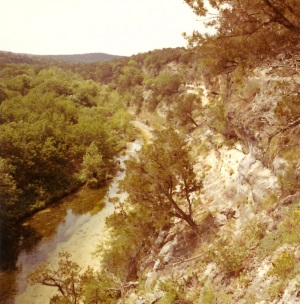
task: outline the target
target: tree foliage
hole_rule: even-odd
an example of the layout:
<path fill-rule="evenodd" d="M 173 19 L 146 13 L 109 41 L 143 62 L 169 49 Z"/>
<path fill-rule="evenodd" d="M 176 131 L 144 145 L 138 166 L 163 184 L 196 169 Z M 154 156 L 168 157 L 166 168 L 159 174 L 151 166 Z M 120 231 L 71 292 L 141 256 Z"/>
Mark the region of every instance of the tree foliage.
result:
<path fill-rule="evenodd" d="M 6 65 L 0 74 L 1 82 L 2 101 L 0 105 L 0 140 L 1 144 L 0 155 L 1 162 L 0 167 L 2 182 L 0 189 L 1 193 L 1 229 L 19 219 L 74 189 L 82 182 L 88 182 L 92 184 L 92 178 L 96 179 L 95 185 L 99 185 L 105 181 L 107 173 L 113 169 L 114 165 L 113 158 L 128 139 L 130 132 L 130 116 L 123 107 L 120 95 L 116 91 L 112 92 L 91 80 L 85 81 L 79 76 L 55 67 L 49 68 L 40 68 L 24 65 Z"/>
<path fill-rule="evenodd" d="M 197 229 L 197 225 L 193 219 L 193 201 L 192 194 L 201 189 L 201 183 L 197 181 L 196 176 L 193 170 L 193 165 L 189 156 L 189 150 L 184 141 L 173 129 L 168 129 L 156 133 L 156 136 L 152 143 L 144 146 L 141 151 L 138 158 L 132 157 L 127 163 L 128 173 L 125 179 L 121 184 L 121 188 L 129 193 L 129 199 L 132 204 L 140 204 L 150 209 L 157 218 L 166 217 L 166 218 L 175 217 L 182 219 L 193 229 Z"/>
<path fill-rule="evenodd" d="M 124 91 L 132 88 L 133 86 L 141 84 L 144 78 L 142 71 L 139 68 L 137 64 L 134 60 L 130 60 L 127 65 L 123 67 L 120 74 L 118 78 L 118 86 L 119 90 Z"/>
<path fill-rule="evenodd" d="M 200 114 L 202 110 L 202 106 L 201 97 L 195 94 L 186 94 L 181 96 L 176 100 L 176 104 L 174 106 L 173 112 L 171 116 L 176 117 L 174 118 L 178 121 L 179 125 L 184 126 L 191 124 L 195 126 L 196 127 L 198 127 L 199 123 L 197 120 L 196 116 Z"/>
<path fill-rule="evenodd" d="M 123 261 L 118 261 L 109 271 L 103 270 L 97 272 L 89 267 L 85 270 L 77 263 L 72 260 L 70 252 L 62 251 L 59 254 L 57 263 L 41 262 L 27 277 L 27 282 L 31 285 L 40 284 L 51 287 L 57 288 L 58 293 L 53 296 L 50 300 L 49 304 L 77 304 L 81 303 L 98 304 L 107 304 L 116 303 L 117 299 L 123 295 L 126 289 L 134 284 L 134 282 L 127 282 L 123 283 L 118 276 L 114 274 L 114 269 Z"/>
<path fill-rule="evenodd" d="M 105 166 L 102 155 L 100 154 L 98 149 L 94 142 L 87 148 L 86 153 L 83 158 L 81 174 L 81 178 L 85 181 L 86 181 L 89 186 L 93 188 L 99 186 L 99 184 L 105 180 L 105 172 L 106 174 Z"/>
<path fill-rule="evenodd" d="M 169 96 L 178 92 L 179 87 L 182 82 L 182 80 L 179 74 L 175 74 L 173 75 L 169 73 L 163 73 L 154 79 L 152 89 L 155 91 L 156 95 Z"/>
<path fill-rule="evenodd" d="M 272 0 L 257 0 L 251 1 L 247 0 L 243 1 L 237 0 L 210 0 L 209 3 L 213 9 L 218 10 L 218 15 L 214 19 L 207 22 L 206 25 L 213 26 L 218 30 L 218 35 L 223 34 L 229 37 L 234 35 L 234 33 L 249 35 L 259 30 L 264 26 L 272 26 L 279 25 L 290 30 L 298 32 L 300 31 L 300 25 L 299 14 L 300 10 L 298 0 L 284 0 L 280 1 Z M 206 16 L 211 13 L 203 0 L 184 0 L 193 10 L 198 16 Z M 243 28 L 233 29 L 233 25 L 239 25 L 243 25 Z M 229 21 L 231 17 L 233 22 L 225 24 L 225 21 Z"/>
<path fill-rule="evenodd" d="M 188 39 L 191 45 L 196 45 L 200 47 L 201 51 L 201 56 L 207 60 L 212 59 L 209 65 L 213 67 L 213 71 L 217 73 L 227 68 L 231 68 L 242 62 L 247 62 L 253 65 L 265 57 L 274 55 L 284 47 L 287 46 L 291 47 L 299 39 L 300 31 L 300 9 L 298 0 L 284 0 L 280 1 L 274 0 L 215 0 L 209 1 L 210 9 L 207 5 L 206 1 L 200 0 L 184 0 L 197 15 L 204 18 L 206 26 L 214 29 L 211 34 L 202 34 L 196 31 Z"/>
<path fill-rule="evenodd" d="M 38 283 L 47 286 L 59 288 L 58 289 L 61 295 L 59 296 L 55 296 L 50 303 L 70 303 L 75 304 L 80 303 L 80 300 L 82 292 L 82 282 L 84 277 L 81 273 L 82 269 L 77 263 L 70 260 L 71 255 L 67 252 L 63 251 L 59 253 L 59 260 L 57 268 L 51 267 L 49 263 L 45 262 L 38 265 L 34 272 L 29 275 L 27 281 L 32 285 Z"/>

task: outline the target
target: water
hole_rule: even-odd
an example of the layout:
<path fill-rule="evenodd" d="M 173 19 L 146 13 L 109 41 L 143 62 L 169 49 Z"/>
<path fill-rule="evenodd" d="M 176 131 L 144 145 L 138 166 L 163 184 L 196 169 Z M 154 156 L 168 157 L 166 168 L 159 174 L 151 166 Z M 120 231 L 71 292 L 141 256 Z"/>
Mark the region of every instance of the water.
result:
<path fill-rule="evenodd" d="M 109 201 L 110 198 L 118 197 L 120 199 L 126 199 L 127 193 L 118 193 L 118 182 L 125 177 L 125 161 L 130 155 L 134 155 L 141 147 L 141 143 L 137 141 L 129 144 L 125 153 L 117 158 L 120 164 L 121 170 L 116 175 L 108 189 L 93 190 L 84 187 L 76 193 L 71 195 L 64 199 L 57 205 L 46 209 L 34 215 L 23 224 L 23 230 L 28 232 L 23 239 L 20 239 L 20 247 L 23 248 L 20 252 L 16 263 L 18 271 L 14 273 L 15 277 L 15 283 L 14 302 L 8 300 L 7 303 L 26 304 L 32 304 L 49 303 L 49 299 L 58 291 L 56 289 L 38 284 L 33 286 L 29 286 L 26 281 L 27 275 L 34 270 L 38 263 L 45 261 L 55 264 L 58 258 L 58 253 L 63 250 L 66 250 L 72 254 L 72 259 L 78 263 L 81 267 L 85 268 L 89 265 L 96 270 L 100 265 L 98 258 L 92 254 L 101 240 L 108 236 L 105 230 L 105 218 L 114 211 L 114 206 Z M 12 274 L 5 274 L 1 276 L 1 280 Z"/>

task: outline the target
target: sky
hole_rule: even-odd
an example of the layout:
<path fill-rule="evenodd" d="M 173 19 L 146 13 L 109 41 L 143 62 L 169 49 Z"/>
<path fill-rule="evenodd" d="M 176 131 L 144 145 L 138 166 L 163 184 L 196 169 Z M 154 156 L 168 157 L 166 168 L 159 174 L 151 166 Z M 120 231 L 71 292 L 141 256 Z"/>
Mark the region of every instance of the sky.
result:
<path fill-rule="evenodd" d="M 201 25 L 194 13 L 183 0 L 0 0 L 0 50 L 18 53 L 41 54 L 78 54 L 99 52 L 104 53 L 127 56 L 152 50 L 170 47 L 186 46 L 186 42 L 182 35 L 183 31 L 191 34 L 193 30 L 198 29 Z"/>

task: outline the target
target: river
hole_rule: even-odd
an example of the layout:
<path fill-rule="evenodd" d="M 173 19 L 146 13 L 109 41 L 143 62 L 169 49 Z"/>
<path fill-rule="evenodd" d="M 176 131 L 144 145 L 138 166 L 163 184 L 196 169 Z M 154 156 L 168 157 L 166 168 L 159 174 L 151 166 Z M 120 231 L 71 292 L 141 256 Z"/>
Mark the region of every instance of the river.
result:
<path fill-rule="evenodd" d="M 120 164 L 120 170 L 113 179 L 109 187 L 95 190 L 84 187 L 77 192 L 63 199 L 57 204 L 37 213 L 23 223 L 22 227 L 25 232 L 20 239 L 20 249 L 16 264 L 16 270 L 11 273 L 1 274 L 1 280 L 9 279 L 14 281 L 15 288 L 11 293 L 10 299 L 5 300 L 6 303 L 26 304 L 44 304 L 49 303 L 49 299 L 57 292 L 56 288 L 44 286 L 39 284 L 33 286 L 29 286 L 26 281 L 27 275 L 34 270 L 38 263 L 45 261 L 55 264 L 58 258 L 58 253 L 63 250 L 66 250 L 72 254 L 72 259 L 78 263 L 81 267 L 85 268 L 89 265 L 95 269 L 100 268 L 99 260 L 93 254 L 100 241 L 107 237 L 105 229 L 105 220 L 114 210 L 114 206 L 108 199 L 118 197 L 125 200 L 127 193 L 118 193 L 118 182 L 125 177 L 125 161 L 130 155 L 134 155 L 141 147 L 141 143 L 138 140 L 128 144 L 126 151 L 116 159 Z M 7 286 L 8 290 L 12 286 Z"/>

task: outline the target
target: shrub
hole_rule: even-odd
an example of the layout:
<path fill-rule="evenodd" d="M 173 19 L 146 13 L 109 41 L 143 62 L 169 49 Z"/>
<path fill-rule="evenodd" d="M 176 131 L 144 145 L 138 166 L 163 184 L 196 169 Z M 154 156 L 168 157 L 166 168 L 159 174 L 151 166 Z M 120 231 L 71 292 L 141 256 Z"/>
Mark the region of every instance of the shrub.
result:
<path fill-rule="evenodd" d="M 159 225 L 147 209 L 140 207 L 130 208 L 127 206 L 122 205 L 120 206 L 116 206 L 116 212 L 107 218 L 107 224 L 110 229 L 110 238 L 98 246 L 96 253 L 102 260 L 102 268 L 110 274 L 122 282 L 132 281 L 137 279 L 138 271 L 144 253 L 148 251 L 157 234 L 155 225 Z"/>
<path fill-rule="evenodd" d="M 298 94 L 295 92 L 291 92 L 294 94 L 284 95 L 277 103 L 277 105 L 275 109 L 275 114 L 280 122 L 284 124 L 294 121 L 298 119 L 299 119 L 300 111 L 300 103 L 299 92 Z"/>
<path fill-rule="evenodd" d="M 268 287 L 267 291 L 269 295 L 269 301 L 273 301 L 274 299 L 279 298 L 283 295 L 284 292 L 286 287 L 286 283 L 282 281 L 278 282 L 277 282 Z"/>
<path fill-rule="evenodd" d="M 228 296 L 223 292 L 216 290 L 215 291 L 211 282 L 207 282 L 209 283 L 206 283 L 201 292 L 201 296 L 200 299 L 199 304 L 229 304 L 233 303 L 233 301 L 229 294 Z"/>
<path fill-rule="evenodd" d="M 240 274 L 247 265 L 247 259 L 249 256 L 251 249 L 255 247 L 262 238 L 264 234 L 264 226 L 255 218 L 249 222 L 249 223 L 243 230 L 240 235 L 236 237 L 232 237 L 229 233 L 219 238 L 208 251 L 208 254 L 211 260 L 216 263 L 219 268 L 227 275 L 232 276 L 232 275 L 236 276 Z"/>
<path fill-rule="evenodd" d="M 279 178 L 280 187 L 282 191 L 283 194 L 287 195 L 291 194 L 295 194 L 298 191 L 300 182 L 298 172 L 297 174 L 296 164 L 290 164 L 286 169 L 284 173 L 285 174 L 280 175 Z"/>
<path fill-rule="evenodd" d="M 232 275 L 237 276 L 244 269 L 245 265 L 245 261 L 248 255 L 248 249 L 243 243 L 241 239 L 235 239 L 230 242 L 227 238 L 221 237 L 213 244 L 212 248 L 209 249 L 208 253 L 213 262 L 215 262 L 220 269 L 227 275 L 232 276 Z"/>
<path fill-rule="evenodd" d="M 288 244 L 298 243 L 300 240 L 300 209 L 292 211 L 292 212 L 287 216 L 283 222 L 280 227 L 282 231 L 282 239 L 284 243 L 290 243 Z"/>
<path fill-rule="evenodd" d="M 99 184 L 105 179 L 106 169 L 105 171 L 105 166 L 102 155 L 100 153 L 98 149 L 98 148 L 94 142 L 92 142 L 92 144 L 87 148 L 86 153 L 83 158 L 82 168 L 81 172 L 81 176 L 80 176 L 82 180 L 87 182 L 87 185 L 91 188 L 96 188 L 101 185 Z"/>
<path fill-rule="evenodd" d="M 269 271 L 268 274 L 272 276 L 275 276 L 281 279 L 283 279 L 287 278 L 294 268 L 296 263 L 296 259 L 293 253 L 289 252 L 290 251 L 285 250 L 277 256 L 275 260 L 272 263 L 272 267 Z"/>
<path fill-rule="evenodd" d="M 184 286 L 175 281 L 171 279 L 169 279 L 164 281 L 160 281 L 160 286 L 161 290 L 165 291 L 165 293 L 163 297 L 156 303 L 161 304 L 171 304 L 175 303 L 180 304 L 191 304 L 193 303 L 186 299 L 185 294 Z"/>
<path fill-rule="evenodd" d="M 273 193 L 268 196 L 267 196 L 259 207 L 260 208 L 263 210 L 267 210 L 273 207 L 274 207 L 278 200 L 278 196 L 274 193 Z"/>

